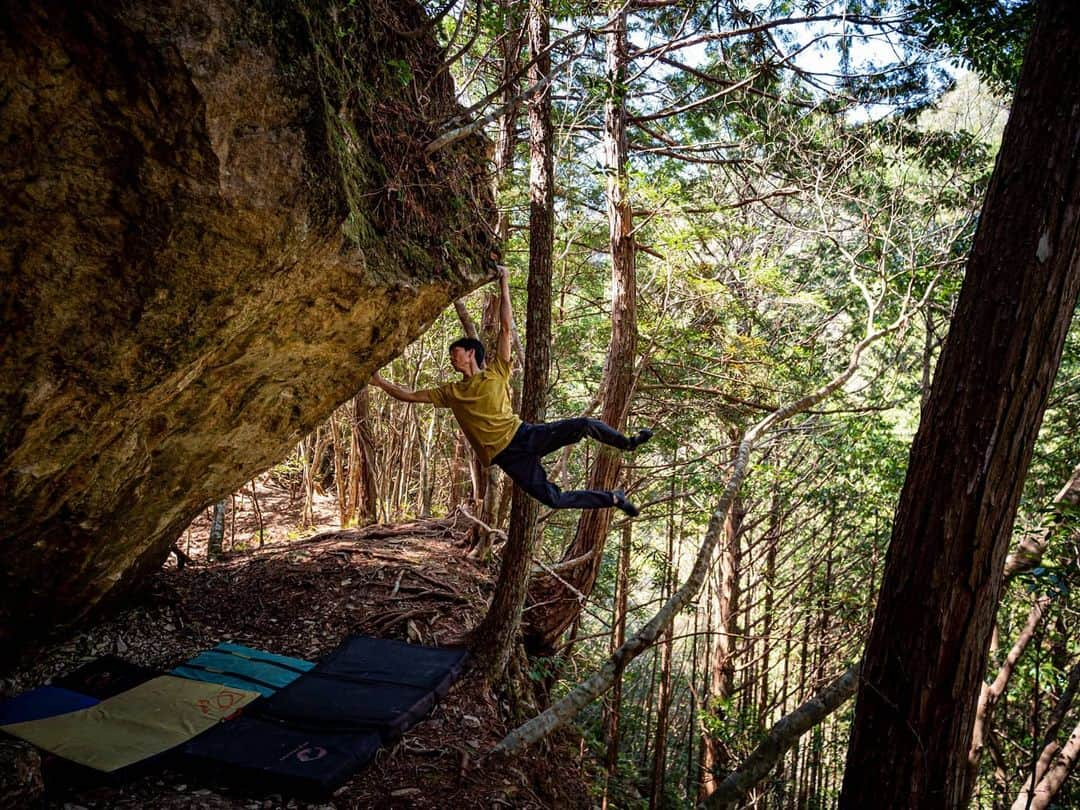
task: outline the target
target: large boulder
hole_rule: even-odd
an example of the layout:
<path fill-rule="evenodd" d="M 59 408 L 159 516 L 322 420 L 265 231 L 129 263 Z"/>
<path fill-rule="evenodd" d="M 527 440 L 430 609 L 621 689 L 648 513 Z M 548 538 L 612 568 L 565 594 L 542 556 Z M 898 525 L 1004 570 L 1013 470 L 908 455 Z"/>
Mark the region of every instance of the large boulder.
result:
<path fill-rule="evenodd" d="M 74 622 L 160 567 L 172 543 L 199 510 L 272 464 L 429 324 L 449 301 L 494 275 L 486 143 L 477 135 L 429 155 L 423 150 L 459 112 L 431 30 L 413 0 L 376 0 L 337 4 L 296 0 L 91 0 L 26 4 L 5 0 L 0 36 L 0 315 L 4 325 L 0 341 L 0 647 L 19 645 L 38 633 Z"/>

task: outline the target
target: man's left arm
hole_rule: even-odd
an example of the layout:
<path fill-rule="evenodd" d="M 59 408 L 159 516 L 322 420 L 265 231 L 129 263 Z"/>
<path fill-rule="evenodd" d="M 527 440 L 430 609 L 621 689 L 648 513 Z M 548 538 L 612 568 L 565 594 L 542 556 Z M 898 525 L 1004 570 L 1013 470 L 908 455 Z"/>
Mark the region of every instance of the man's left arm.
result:
<path fill-rule="evenodd" d="M 512 351 L 513 318 L 508 280 L 508 271 L 506 267 L 499 266 L 499 278 L 501 299 L 500 304 L 500 330 L 497 345 L 497 354 L 500 360 L 508 365 L 511 363 Z"/>

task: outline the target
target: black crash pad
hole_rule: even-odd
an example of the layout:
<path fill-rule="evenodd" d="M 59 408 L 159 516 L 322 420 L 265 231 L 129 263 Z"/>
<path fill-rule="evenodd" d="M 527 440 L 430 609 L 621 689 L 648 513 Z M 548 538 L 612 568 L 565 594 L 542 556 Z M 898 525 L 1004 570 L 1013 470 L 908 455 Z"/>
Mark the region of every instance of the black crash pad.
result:
<path fill-rule="evenodd" d="M 224 723 L 188 742 L 183 750 L 188 763 L 202 772 L 261 788 L 311 795 L 330 793 L 374 757 L 380 744 L 392 741 L 422 719 L 462 673 L 467 654 L 465 650 L 424 647 L 391 640 L 351 636 L 312 669 L 272 695 L 249 705 L 240 718 Z"/>
<path fill-rule="evenodd" d="M 251 709 L 260 716 L 331 730 L 377 730 L 387 742 L 394 740 L 426 716 L 462 672 L 467 654 L 463 649 L 425 647 L 392 640 L 354 636 L 348 638 L 313 669 Z"/>
<path fill-rule="evenodd" d="M 312 796 L 324 795 L 334 791 L 359 769 L 367 765 L 376 755 L 381 745 L 381 736 L 376 732 L 335 732 L 297 728 L 256 717 L 242 716 L 200 735 L 185 746 L 184 752 L 187 765 L 212 777 L 240 783 L 260 791 L 275 791 Z"/>
<path fill-rule="evenodd" d="M 68 674 L 53 680 L 53 685 L 61 687 L 102 700 L 113 697 L 142 684 L 164 673 L 131 663 L 113 655 L 106 655 L 83 665 Z"/>

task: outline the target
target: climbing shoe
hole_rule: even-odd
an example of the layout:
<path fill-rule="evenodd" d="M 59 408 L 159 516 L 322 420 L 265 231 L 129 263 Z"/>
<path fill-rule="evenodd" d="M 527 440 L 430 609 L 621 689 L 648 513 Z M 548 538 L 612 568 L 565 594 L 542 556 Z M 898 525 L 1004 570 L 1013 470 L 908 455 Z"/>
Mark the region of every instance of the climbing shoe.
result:
<path fill-rule="evenodd" d="M 628 449 L 632 450 L 649 441 L 652 437 L 654 435 L 652 430 L 648 429 L 641 429 L 634 435 L 629 438 L 630 444 Z"/>
<path fill-rule="evenodd" d="M 630 517 L 635 517 L 639 515 L 640 511 L 627 497 L 623 490 L 614 490 L 612 493 L 614 501 L 614 506 L 622 511 Z"/>

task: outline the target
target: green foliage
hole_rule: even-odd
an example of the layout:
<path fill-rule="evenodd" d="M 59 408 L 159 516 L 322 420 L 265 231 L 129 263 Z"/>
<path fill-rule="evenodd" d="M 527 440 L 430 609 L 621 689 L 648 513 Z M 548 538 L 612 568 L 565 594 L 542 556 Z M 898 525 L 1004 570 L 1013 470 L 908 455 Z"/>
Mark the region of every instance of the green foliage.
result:
<path fill-rule="evenodd" d="M 699 729 L 721 738 L 735 763 L 752 749 L 768 727 L 861 654 L 925 387 L 944 338 L 997 147 L 992 132 L 938 124 L 914 112 L 936 99 L 948 80 L 909 40 L 896 46 L 913 63 L 881 75 L 856 77 L 859 42 L 870 29 L 854 22 L 838 38 L 845 78 L 829 88 L 786 69 L 781 47 L 798 45 L 800 33 L 779 28 L 726 38 L 718 34 L 788 15 L 836 10 L 834 4 L 757 3 L 753 12 L 730 4 L 674 6 L 631 13 L 634 46 L 643 50 L 668 38 L 717 33 L 694 51 L 670 54 L 695 70 L 637 58 L 623 92 L 632 117 L 629 191 L 637 240 L 639 372 L 627 424 L 657 427 L 656 439 L 628 460 L 626 479 L 639 502 L 657 501 L 633 523 L 629 632 L 643 624 L 690 565 L 727 478 L 735 439 L 765 414 L 818 388 L 847 367 L 853 347 L 871 330 L 897 326 L 865 352 L 859 370 L 839 392 L 769 435 L 739 496 L 745 515 L 737 542 L 743 603 L 735 620 L 738 690 L 704 710 L 716 633 L 706 634 L 706 615 L 717 621 L 709 590 L 676 619 L 667 798 L 671 806 L 692 805 Z M 600 38 L 583 37 L 555 47 L 555 63 L 580 46 L 583 54 L 556 80 L 557 186 L 550 420 L 593 410 L 610 333 L 610 279 L 604 174 L 598 142 L 606 90 Z M 966 11 L 928 1 L 903 5 L 918 14 L 904 32 L 957 50 L 1001 87 L 1012 79 L 1018 51 L 991 53 L 1028 12 L 1012 3 L 1008 21 L 978 2 Z M 500 44 L 519 21 L 509 5 L 459 6 L 439 22 L 452 51 L 474 37 L 454 68 L 464 98 L 492 98 L 502 75 Z M 660 652 L 654 648 L 623 673 L 623 748 L 609 792 L 619 806 L 637 806 L 649 772 Z M 1074 330 L 1025 495 L 1029 523 L 1070 468 L 1071 437 L 1080 435 L 1079 345 Z M 574 678 L 597 669 L 608 653 L 619 544 L 610 539 L 570 655 L 536 660 L 529 675 L 563 694 Z M 528 251 L 527 149 L 520 142 L 498 192 L 511 226 L 504 249 L 521 330 Z M 395 377 L 426 385 L 445 375 L 444 346 L 458 328 L 450 312 L 395 365 Z M 802 741 L 802 759 L 835 773 L 841 767 L 849 707 Z M 1076 578 L 1063 555 L 1050 554 L 1027 580 L 1035 592 L 1067 596 Z M 563 487 L 580 486 L 597 451 L 586 442 L 548 460 Z M 545 519 L 539 558 L 558 560 L 575 530 L 577 515 L 558 511 Z M 590 751 L 603 757 L 603 709 L 598 702 L 577 718 Z M 1002 638 L 1021 625 L 1031 596 L 1018 587 L 1002 605 Z M 441 470 L 450 470 L 452 430 L 428 412 L 423 427 L 446 431 L 428 459 Z M 571 30 L 601 23 L 584 4 L 561 3 L 553 14 Z M 860 123 L 841 115 L 854 102 L 888 102 L 893 113 Z M 844 4 L 852 16 L 897 11 L 897 5 L 871 0 Z M 1025 673 L 1021 691 L 1034 680 L 1060 686 L 1061 666 Z M 1018 735 L 1025 704 L 1007 708 L 1004 726 Z M 822 786 L 806 803 L 829 803 L 836 787 Z M 994 18 L 990 34 L 978 33 L 981 17 Z M 767 795 L 781 796 L 785 781 L 778 776 Z M 478 319 L 480 295 L 467 302 Z"/>
<path fill-rule="evenodd" d="M 387 61 L 387 65 L 393 75 L 394 79 L 400 86 L 405 87 L 409 85 L 413 80 L 412 68 L 406 60 L 402 59 L 391 59 Z"/>
<path fill-rule="evenodd" d="M 987 82 L 1001 93 L 1009 93 L 1017 82 L 1027 40 L 1034 20 L 1035 1 L 1031 0 L 915 0 L 906 4 L 917 30 L 932 45 L 942 46 L 968 63 Z"/>

